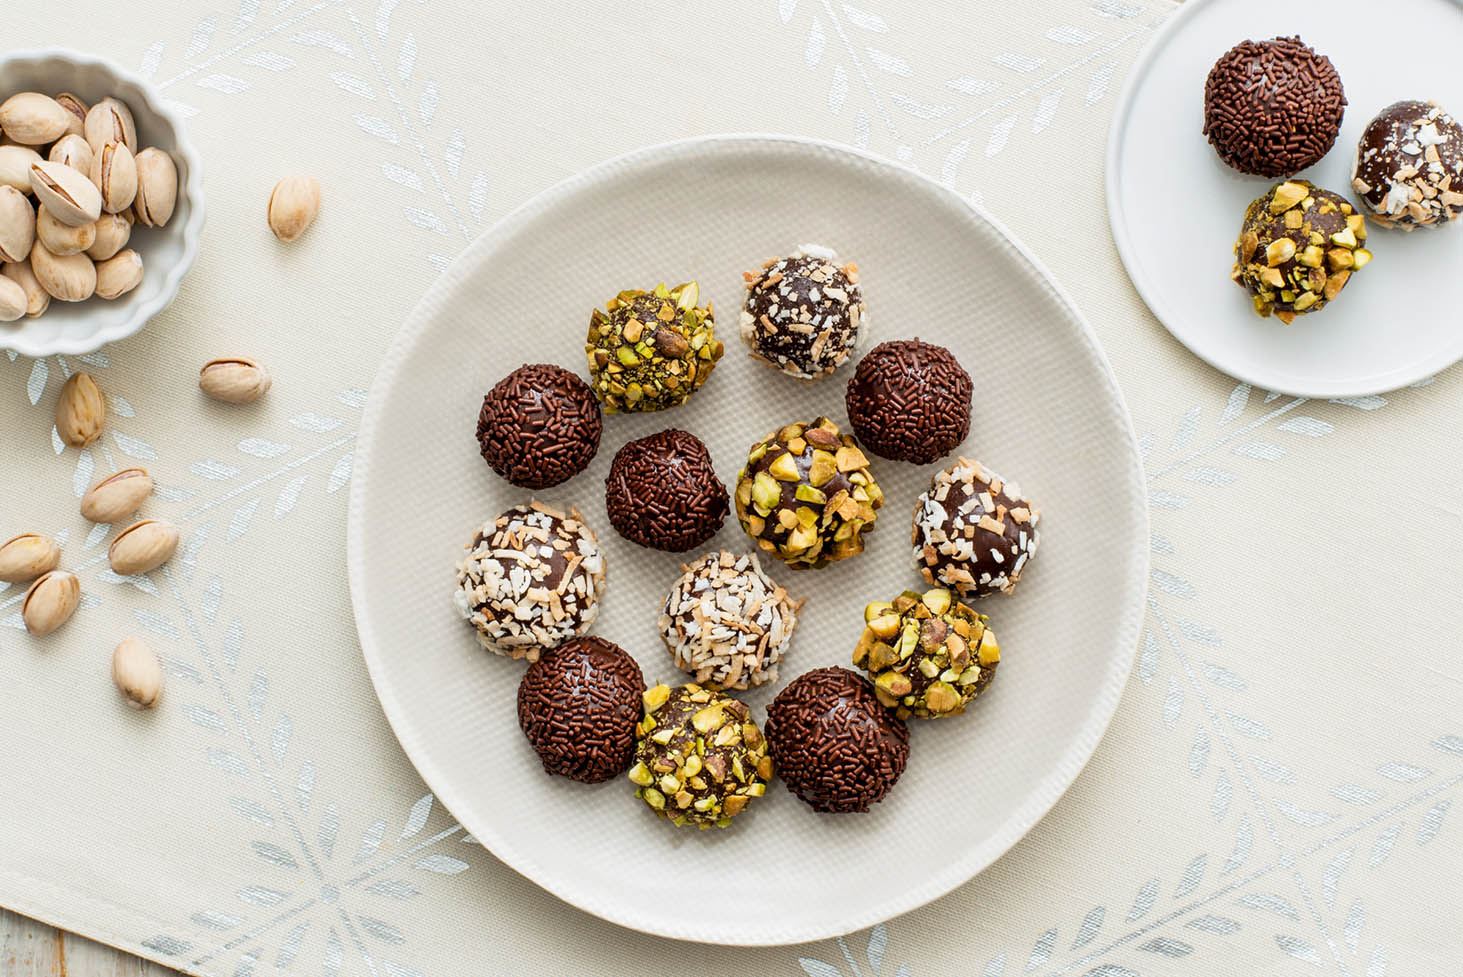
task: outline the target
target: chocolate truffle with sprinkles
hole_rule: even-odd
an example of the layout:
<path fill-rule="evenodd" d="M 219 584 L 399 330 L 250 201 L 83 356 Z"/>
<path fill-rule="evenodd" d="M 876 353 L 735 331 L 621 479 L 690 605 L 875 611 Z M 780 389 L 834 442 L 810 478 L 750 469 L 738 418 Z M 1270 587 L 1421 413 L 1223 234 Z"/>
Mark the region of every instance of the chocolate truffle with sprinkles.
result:
<path fill-rule="evenodd" d="M 1038 545 L 1040 514 L 1036 506 L 1022 496 L 1019 488 L 971 459 L 961 458 L 957 463 L 935 474 L 929 489 L 921 495 L 915 507 L 912 538 L 914 560 L 927 584 L 952 588 L 963 598 L 982 598 L 997 592 L 1011 594 Z"/>
<path fill-rule="evenodd" d="M 1401 101 L 1388 106 L 1369 123 L 1359 141 L 1351 185 L 1378 224 L 1407 231 L 1420 227 L 1435 227 L 1463 218 L 1463 126 L 1434 102 Z"/>
<path fill-rule="evenodd" d="M 718 532 L 730 509 L 727 491 L 714 469 L 708 450 L 698 438 L 682 430 L 670 429 L 626 443 L 615 455 L 606 483 L 606 506 L 611 523 L 622 536 L 642 546 L 673 552 L 683 552 L 707 541 Z"/>
<path fill-rule="evenodd" d="M 532 364 L 519 367 L 493 387 L 483 400 L 476 431 L 482 455 L 493 470 L 515 486 L 537 489 L 551 487 L 568 480 L 588 466 L 598 450 L 602 429 L 601 410 L 588 386 L 575 374 L 552 364 Z"/>
<path fill-rule="evenodd" d="M 882 342 L 861 359 L 846 389 L 845 406 L 855 434 L 870 451 L 882 457 L 919 464 L 932 463 L 957 448 L 969 434 L 973 387 L 971 378 L 948 348 L 923 342 L 917 339 Z"/>
<path fill-rule="evenodd" d="M 1212 68 L 1205 84 L 1203 132 L 1223 162 L 1242 173 L 1274 178 L 1291 175 L 1318 162 L 1331 148 L 1339 132 L 1347 103 L 1341 80 L 1332 62 L 1295 37 L 1281 37 L 1259 42 L 1247 40 L 1227 51 Z"/>
<path fill-rule="evenodd" d="M 490 652 L 510 658 L 536 661 L 541 653 L 586 632 L 595 620 L 605 581 L 605 563 L 595 536 L 575 510 L 567 514 L 536 501 L 514 507 L 479 529 L 467 547 L 468 555 L 459 563 L 454 603 L 462 617 L 474 626 L 479 643 Z"/>
<path fill-rule="evenodd" d="M 662 283 L 650 291 L 624 290 L 592 313 L 585 347 L 592 388 L 607 413 L 654 411 L 682 405 L 707 381 L 725 349 L 715 335 L 714 311 L 710 303 L 699 307 L 699 286 L 693 281 L 669 287 Z"/>
<path fill-rule="evenodd" d="M 891 602 L 872 602 L 865 607 L 866 627 L 852 655 L 853 665 L 866 669 L 872 678 L 876 697 L 899 718 L 940 718 L 957 715 L 991 683 L 1000 660 L 1000 649 L 986 616 L 955 600 L 950 590 L 937 588 L 921 594 L 907 590 Z"/>
<path fill-rule="evenodd" d="M 547 652 L 528 667 L 518 689 L 517 706 L 519 725 L 547 772 L 585 783 L 600 783 L 623 773 L 631 763 L 645 685 L 641 670 L 632 657 L 619 646 L 596 636 L 583 636 Z"/>
<path fill-rule="evenodd" d="M 636 795 L 659 816 L 678 826 L 693 824 L 700 828 L 725 827 L 755 798 L 763 795 L 774 770 L 765 738 L 744 703 L 691 682 L 676 689 L 660 684 L 643 695 L 644 717 L 638 728 L 635 761 L 626 777 L 637 786 Z"/>
<path fill-rule="evenodd" d="M 686 566 L 665 601 L 658 624 L 664 642 L 678 667 L 694 677 L 696 683 L 712 689 L 743 689 L 775 681 L 781 659 L 797 625 L 797 612 L 802 604 L 764 573 L 754 553 L 740 556 L 724 550 L 711 553 Z"/>
<path fill-rule="evenodd" d="M 1255 312 L 1262 317 L 1274 316 L 1287 325 L 1298 315 L 1318 312 L 1334 301 L 1355 273 L 1372 261 L 1372 254 L 1364 245 L 1368 233 L 1365 218 L 1344 198 L 1301 179 L 1280 183 L 1250 204 L 1234 248 L 1236 258 L 1230 278 L 1250 293 Z"/>
<path fill-rule="evenodd" d="M 816 245 L 803 245 L 790 255 L 765 262 L 759 271 L 743 273 L 748 292 L 740 320 L 741 334 L 752 356 L 794 377 L 810 380 L 829 375 L 845 362 L 857 344 L 865 322 L 865 306 L 859 284 L 857 265 L 840 262 L 832 250 Z"/>
<path fill-rule="evenodd" d="M 880 702 L 870 681 L 847 669 L 828 666 L 802 674 L 781 691 L 768 709 L 766 734 L 779 775 L 793 793 L 820 813 L 862 813 L 889 793 L 905 770 L 910 749 L 907 725 Z"/>

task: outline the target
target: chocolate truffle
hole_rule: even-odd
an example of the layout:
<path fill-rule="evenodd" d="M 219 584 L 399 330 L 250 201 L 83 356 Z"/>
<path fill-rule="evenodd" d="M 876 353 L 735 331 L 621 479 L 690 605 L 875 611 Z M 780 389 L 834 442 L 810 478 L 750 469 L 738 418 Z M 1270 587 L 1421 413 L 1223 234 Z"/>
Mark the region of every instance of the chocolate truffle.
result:
<path fill-rule="evenodd" d="M 670 429 L 626 443 L 615 455 L 606 483 L 606 506 L 611 523 L 622 536 L 642 546 L 680 553 L 704 543 L 718 532 L 730 509 L 726 488 L 718 477 L 706 447 L 698 438 L 682 430 Z"/>
<path fill-rule="evenodd" d="M 866 627 L 852 655 L 852 663 L 869 671 L 878 700 L 901 718 L 940 718 L 959 714 L 991 683 L 1000 660 L 1000 650 L 986 617 L 954 599 L 949 589 L 934 589 L 922 594 L 906 591 L 892 602 L 875 602 L 865 606 Z"/>
<path fill-rule="evenodd" d="M 1434 102 L 1401 101 L 1388 106 L 1369 123 L 1360 140 L 1354 165 L 1352 187 L 1379 225 L 1410 231 L 1417 227 L 1439 226 L 1463 216 L 1463 126 Z"/>
<path fill-rule="evenodd" d="M 586 346 L 591 386 L 607 413 L 652 411 L 679 406 L 707 381 L 725 349 L 715 336 L 712 306 L 698 307 L 699 286 L 693 281 L 670 288 L 660 283 L 652 291 L 626 290 L 608 301 L 604 311 L 596 309 L 591 316 Z"/>
<path fill-rule="evenodd" d="M 768 709 L 766 734 L 779 775 L 793 793 L 821 814 L 863 812 L 887 795 L 904 771 L 910 750 L 907 725 L 881 703 L 868 679 L 842 667 L 826 667 L 802 674 L 781 691 Z"/>
<path fill-rule="evenodd" d="M 970 377 L 948 349 L 915 339 L 882 342 L 861 359 L 845 393 L 846 410 L 855 434 L 870 451 L 882 457 L 919 464 L 934 462 L 960 446 L 970 431 L 973 385 Z"/>
<path fill-rule="evenodd" d="M 728 827 L 732 818 L 743 811 L 751 798 L 762 796 L 774 770 L 766 741 L 746 705 L 719 692 L 691 683 L 674 689 L 662 684 L 648 690 L 643 697 L 645 715 L 638 728 L 635 762 L 626 776 L 637 786 L 636 795 L 657 814 L 677 825 L 694 824 L 699 828 Z"/>
<path fill-rule="evenodd" d="M 1038 547 L 1040 514 L 1036 506 L 1022 496 L 1019 488 L 971 459 L 961 458 L 957 463 L 935 474 L 929 489 L 920 496 L 915 507 L 912 536 L 914 560 L 927 584 L 953 588 L 965 599 L 986 597 L 996 592 L 1011 593 Z"/>
<path fill-rule="evenodd" d="M 468 547 L 468 555 L 459 563 L 454 601 L 461 615 L 475 627 L 478 641 L 489 651 L 506 657 L 536 661 L 541 653 L 587 631 L 596 618 L 605 580 L 605 564 L 596 538 L 577 511 L 566 514 L 535 501 L 514 507 L 479 529 Z"/>
<path fill-rule="evenodd" d="M 872 531 L 883 496 L 854 437 L 841 434 L 836 424 L 824 416 L 809 424 L 791 423 L 754 445 L 738 478 L 735 496 L 739 522 L 762 550 L 774 555 L 795 569 L 818 568 L 863 552 L 862 533 Z"/>
<path fill-rule="evenodd" d="M 483 457 L 495 472 L 516 486 L 538 489 L 559 485 L 587 467 L 597 452 L 602 430 L 601 410 L 589 388 L 578 376 L 553 364 L 523 365 L 496 384 L 483 400 L 476 433 Z"/>
<path fill-rule="evenodd" d="M 623 773 L 631 762 L 645 685 L 641 670 L 632 657 L 617 645 L 598 637 L 586 635 L 546 652 L 528 667 L 518 689 L 517 710 L 520 726 L 547 772 L 585 783 L 599 783 Z"/>
<path fill-rule="evenodd" d="M 1340 130 L 1347 103 L 1339 75 L 1330 60 L 1304 44 L 1299 37 L 1282 37 L 1259 42 L 1247 40 L 1230 49 L 1212 68 L 1205 84 L 1203 132 L 1223 162 L 1240 172 L 1272 178 L 1288 176 L 1316 163 L 1330 150 Z"/>
<path fill-rule="evenodd" d="M 1338 296 L 1353 274 L 1371 261 L 1372 253 L 1362 245 L 1367 235 L 1366 220 L 1345 198 L 1301 180 L 1282 182 L 1249 204 L 1235 249 L 1236 260 L 1230 277 L 1250 293 L 1256 313 L 1263 317 L 1274 316 L 1289 325 L 1297 315 L 1320 311 Z"/>
<path fill-rule="evenodd" d="M 713 552 L 688 565 L 665 600 L 658 624 L 664 642 L 678 667 L 692 676 L 699 685 L 714 689 L 744 689 L 777 680 L 779 663 L 795 629 L 801 601 L 796 601 L 763 572 L 755 555 L 736 555 L 725 551 Z"/>
<path fill-rule="evenodd" d="M 811 380 L 826 376 L 843 364 L 857 344 L 864 321 L 864 307 L 856 264 L 840 263 L 832 250 L 807 244 L 787 256 L 766 261 L 759 272 L 743 273 L 748 293 L 740 319 L 741 334 L 752 356 L 796 378 Z"/>

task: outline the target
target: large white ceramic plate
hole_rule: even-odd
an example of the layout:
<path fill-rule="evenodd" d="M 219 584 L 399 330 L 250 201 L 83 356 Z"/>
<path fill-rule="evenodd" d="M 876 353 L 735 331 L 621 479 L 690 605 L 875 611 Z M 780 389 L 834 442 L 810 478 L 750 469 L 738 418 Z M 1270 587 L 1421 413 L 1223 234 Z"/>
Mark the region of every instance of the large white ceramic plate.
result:
<path fill-rule="evenodd" d="M 1222 164 L 1202 134 L 1204 81 L 1216 59 L 1238 41 L 1296 34 L 1336 64 L 1349 101 L 1341 134 L 1328 156 L 1300 176 L 1355 200 L 1349 184 L 1356 142 L 1367 123 L 1384 106 L 1403 99 L 1436 99 L 1456 115 L 1463 112 L 1463 77 L 1451 52 L 1463 51 L 1463 4 L 1456 0 L 1335 0 L 1324 3 L 1280 3 L 1273 0 L 1187 0 L 1149 45 L 1130 77 L 1113 123 L 1108 149 L 1107 194 L 1113 234 L 1129 275 L 1155 316 L 1194 353 L 1223 372 L 1273 391 L 1308 397 L 1347 397 L 1379 393 L 1419 381 L 1463 358 L 1463 316 L 1457 301 L 1457 277 L 1463 266 L 1463 226 L 1405 233 L 1372 227 L 1368 243 L 1376 260 L 1351 280 L 1342 296 L 1321 312 L 1298 317 L 1291 326 L 1254 316 L 1247 295 L 1228 279 L 1233 247 L 1247 204 L 1276 181 L 1241 175 Z"/>
<path fill-rule="evenodd" d="M 378 374 L 360 437 L 350 511 L 349 576 L 364 653 L 388 719 L 425 780 L 474 836 L 512 867 L 574 905 L 629 927 L 677 938 L 732 944 L 798 943 L 849 931 L 916 907 L 969 879 L 1013 845 L 1060 797 L 1093 751 L 1117 704 L 1136 644 L 1147 575 L 1146 495 L 1129 423 L 1101 350 L 1073 307 L 1018 244 L 964 201 L 910 170 L 832 146 L 783 138 L 715 137 L 644 150 L 599 166 L 546 192 L 505 219 L 458 258 L 411 316 Z M 809 386 L 750 361 L 736 333 L 742 270 L 809 240 L 835 246 L 859 262 L 874 340 L 916 335 L 952 347 L 976 379 L 975 418 L 967 450 L 1021 483 L 1043 507 L 1043 546 L 1015 596 L 985 602 L 1006 654 L 996 684 L 967 716 L 915 727 L 909 768 L 892 795 L 867 816 L 818 816 L 777 783 L 726 831 L 679 830 L 651 815 L 623 779 L 592 787 L 545 775 L 519 731 L 513 706 L 524 665 L 483 653 L 451 605 L 455 563 L 476 525 L 529 496 L 493 475 L 475 451 L 474 427 L 482 393 L 523 361 L 555 361 L 579 370 L 590 309 L 622 288 L 697 278 L 716 307 L 728 350 L 719 370 L 687 406 L 662 414 L 609 417 L 595 465 L 542 498 L 580 508 L 606 546 L 609 583 L 596 632 L 631 650 L 651 683 L 678 677 L 655 632 L 656 613 L 684 558 L 641 549 L 614 535 L 601 496 L 610 459 L 625 441 L 674 425 L 707 441 L 720 474 L 730 482 L 753 441 L 784 422 L 826 414 L 842 421 L 846 372 Z M 934 468 L 875 461 L 888 501 L 865 555 L 818 572 L 768 569 L 807 603 L 777 688 L 804 670 L 846 661 L 862 627 L 862 605 L 914 585 L 908 520 Z M 749 546 L 732 518 L 707 548 Z M 775 688 L 747 695 L 760 722 Z"/>

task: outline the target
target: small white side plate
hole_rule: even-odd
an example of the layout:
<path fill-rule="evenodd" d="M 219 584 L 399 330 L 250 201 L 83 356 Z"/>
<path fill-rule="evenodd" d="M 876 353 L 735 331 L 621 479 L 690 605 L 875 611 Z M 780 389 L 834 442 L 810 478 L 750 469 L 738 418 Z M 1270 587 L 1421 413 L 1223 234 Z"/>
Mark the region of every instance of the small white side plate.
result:
<path fill-rule="evenodd" d="M 1153 313 L 1187 348 L 1219 370 L 1268 390 L 1305 397 L 1343 397 L 1380 393 L 1422 380 L 1463 358 L 1463 304 L 1458 276 L 1463 272 L 1463 225 L 1403 233 L 1370 226 L 1369 246 L 1376 260 L 1354 277 L 1332 306 L 1287 325 L 1254 315 L 1247 294 L 1228 278 L 1245 207 L 1275 181 L 1242 175 L 1223 165 L 1202 134 L 1204 82 L 1212 65 L 1226 50 L 1243 40 L 1296 34 L 1337 66 L 1349 101 L 1341 134 L 1328 156 L 1300 176 L 1354 200 L 1350 180 L 1355 146 L 1368 121 L 1385 106 L 1402 99 L 1435 99 L 1456 116 L 1463 117 L 1463 74 L 1458 71 L 1457 52 L 1463 51 L 1463 4 L 1456 0 L 1331 0 L 1327 3 L 1277 3 L 1272 0 L 1188 0 L 1154 38 L 1130 76 L 1112 127 L 1108 149 L 1107 196 L 1114 239 L 1131 279 Z"/>

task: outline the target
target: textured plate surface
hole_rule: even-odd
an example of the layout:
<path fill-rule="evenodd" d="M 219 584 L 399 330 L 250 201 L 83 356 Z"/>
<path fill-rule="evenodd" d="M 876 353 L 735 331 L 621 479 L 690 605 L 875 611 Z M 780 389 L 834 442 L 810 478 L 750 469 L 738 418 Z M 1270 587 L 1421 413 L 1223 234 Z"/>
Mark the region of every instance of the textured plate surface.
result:
<path fill-rule="evenodd" d="M 426 780 L 475 837 L 514 868 L 576 906 L 627 926 L 676 938 L 735 944 L 795 943 L 843 933 L 914 908 L 972 877 L 1016 842 L 1062 794 L 1091 754 L 1115 709 L 1136 645 L 1147 573 L 1146 493 L 1122 400 L 1095 341 L 1072 307 L 1017 244 L 959 198 L 909 170 L 822 144 L 767 137 L 721 137 L 660 146 L 609 162 L 550 190 L 505 219 L 456 260 L 409 319 L 379 374 L 361 434 L 350 516 L 350 576 L 360 636 L 376 688 L 399 739 Z M 690 405 L 664 414 L 608 417 L 599 457 L 588 471 L 541 498 L 580 508 L 606 547 L 609 582 L 596 633 L 625 645 L 652 682 L 677 678 L 654 623 L 683 558 L 641 549 L 615 536 L 603 509 L 603 481 L 613 454 L 625 441 L 674 425 L 705 439 L 722 477 L 732 480 L 751 442 L 785 422 L 827 414 L 842 423 L 847 368 L 816 385 L 797 382 L 749 360 L 735 330 L 743 269 L 808 240 L 837 247 L 860 264 L 874 341 L 914 335 L 952 347 L 977 381 L 970 452 L 1022 485 L 1043 508 L 1043 547 L 1014 596 L 984 602 L 1005 651 L 999 679 L 967 716 L 914 727 L 910 767 L 891 796 L 867 816 L 820 817 L 777 784 L 727 831 L 678 830 L 649 814 L 623 779 L 591 788 L 545 775 L 517 727 L 514 702 L 523 665 L 484 654 L 452 608 L 453 567 L 475 526 L 529 495 L 492 475 L 475 451 L 474 426 L 482 393 L 522 361 L 555 361 L 580 371 L 589 310 L 620 289 L 697 278 L 717 308 L 728 355 Z M 821 571 L 794 573 L 769 560 L 765 568 L 807 603 L 777 686 L 746 694 L 760 723 L 774 691 L 807 668 L 844 663 L 862 628 L 861 606 L 915 585 L 908 526 L 915 499 L 935 469 L 874 460 L 888 500 L 864 555 Z M 708 547 L 748 548 L 734 516 Z"/>
<path fill-rule="evenodd" d="M 1337 300 L 1321 312 L 1298 317 L 1291 327 L 1253 314 L 1247 294 L 1229 280 L 1233 248 L 1247 205 L 1276 181 L 1239 174 L 1223 165 L 1202 134 L 1204 84 L 1210 67 L 1226 50 L 1243 40 L 1298 34 L 1337 66 L 1349 101 L 1340 138 L 1325 159 L 1299 175 L 1355 201 L 1350 184 L 1356 142 L 1372 117 L 1395 100 L 1435 99 L 1456 116 L 1463 112 L 1463 78 L 1450 58 L 1428 53 L 1463 49 L 1463 4 L 1456 0 L 1389 0 L 1384 17 L 1371 0 L 1337 0 L 1322 6 L 1269 0 L 1188 0 L 1154 39 L 1130 76 L 1110 134 L 1106 193 L 1114 237 L 1129 275 L 1155 316 L 1198 357 L 1237 378 L 1276 392 L 1309 397 L 1344 397 L 1381 393 L 1421 380 L 1463 358 L 1463 320 L 1452 293 L 1463 260 L 1463 227 L 1451 226 L 1408 233 L 1371 228 L 1368 244 L 1376 260 L 1352 279 Z M 1401 38 L 1427 38 L 1422 47 Z"/>

